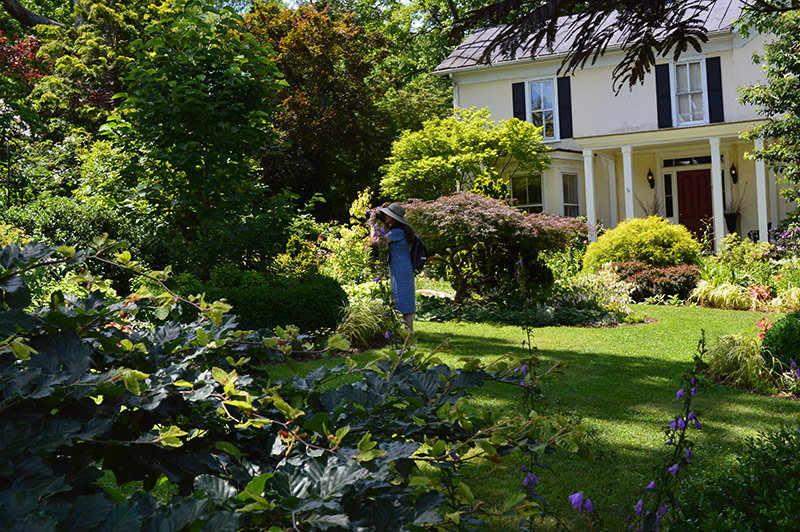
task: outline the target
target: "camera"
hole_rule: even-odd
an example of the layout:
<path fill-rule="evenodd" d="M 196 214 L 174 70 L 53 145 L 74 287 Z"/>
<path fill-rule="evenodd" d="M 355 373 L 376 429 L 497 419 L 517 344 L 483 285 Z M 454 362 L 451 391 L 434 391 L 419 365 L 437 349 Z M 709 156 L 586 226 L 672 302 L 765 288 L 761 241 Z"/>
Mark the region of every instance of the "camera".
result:
<path fill-rule="evenodd" d="M 385 220 L 385 215 L 382 211 L 376 209 L 376 210 L 365 210 L 364 221 L 368 222 L 373 212 L 375 213 L 376 217 L 379 221 L 384 222 Z"/>

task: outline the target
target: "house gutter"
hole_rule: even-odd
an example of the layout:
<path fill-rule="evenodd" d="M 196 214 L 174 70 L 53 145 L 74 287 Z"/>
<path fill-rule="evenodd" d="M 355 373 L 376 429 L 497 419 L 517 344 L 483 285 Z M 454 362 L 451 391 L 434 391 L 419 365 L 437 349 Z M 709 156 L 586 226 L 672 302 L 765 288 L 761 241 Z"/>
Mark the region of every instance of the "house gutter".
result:
<path fill-rule="evenodd" d="M 432 74 L 438 76 L 448 76 L 452 79 L 454 73 L 459 73 L 470 72 L 490 68 L 494 68 L 501 69 L 514 67 L 524 63 L 528 63 L 536 61 L 562 60 L 568 56 L 567 52 L 535 57 L 529 57 L 503 61 L 499 63 L 482 63 L 470 66 L 450 68 L 439 70 L 434 70 Z M 710 40 L 734 34 L 733 25 L 727 29 L 706 33 Z M 609 53 L 613 54 L 622 50 L 621 45 L 615 45 L 606 50 L 604 56 Z"/>

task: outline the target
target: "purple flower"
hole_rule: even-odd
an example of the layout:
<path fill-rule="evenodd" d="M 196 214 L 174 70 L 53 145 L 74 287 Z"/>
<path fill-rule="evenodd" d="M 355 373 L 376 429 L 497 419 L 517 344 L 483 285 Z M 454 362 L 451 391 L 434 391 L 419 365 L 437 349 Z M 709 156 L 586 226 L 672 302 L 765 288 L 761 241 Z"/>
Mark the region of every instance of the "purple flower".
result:
<path fill-rule="evenodd" d="M 690 411 L 690 412 L 687 417 L 687 420 L 691 421 L 691 420 L 695 419 L 695 415 L 694 411 Z"/>
<path fill-rule="evenodd" d="M 669 426 L 673 429 L 676 429 L 677 427 L 677 419 L 674 419 L 669 422 Z"/>
<path fill-rule="evenodd" d="M 455 461 L 459 461 L 459 457 L 455 450 L 452 450 L 450 454 L 451 458 Z"/>
<path fill-rule="evenodd" d="M 528 487 L 531 498 L 534 494 L 534 490 L 536 486 L 540 481 L 540 478 L 536 475 L 532 473 L 528 473 L 525 478 L 523 482 L 523 486 Z"/>
<path fill-rule="evenodd" d="M 679 469 L 679 464 L 675 463 L 672 467 L 671 466 L 668 470 L 671 475 L 674 476 L 676 475 Z"/>
<path fill-rule="evenodd" d="M 641 498 L 637 503 L 634 510 L 635 510 L 635 515 L 638 516 L 640 515 L 643 509 L 644 502 Z"/>
<path fill-rule="evenodd" d="M 691 448 L 687 448 L 685 452 L 686 458 L 687 463 L 690 463 L 693 456 L 693 453 Z"/>
<path fill-rule="evenodd" d="M 386 227 L 382 226 L 380 228 L 381 237 L 385 237 L 385 228 Z"/>
<path fill-rule="evenodd" d="M 581 492 L 576 492 L 568 497 L 570 503 L 575 510 L 580 510 L 583 503 L 584 497 Z"/>
<path fill-rule="evenodd" d="M 698 419 L 695 418 L 694 423 L 696 429 L 700 429 L 701 427 L 701 425 Z"/>
<path fill-rule="evenodd" d="M 376 283 L 378 283 L 380 280 L 381 279 L 379 275 L 372 280 Z"/>
<path fill-rule="evenodd" d="M 797 368 L 797 363 L 792 359 L 794 358 L 790 358 L 790 366 L 791 370 L 796 370 Z"/>
<path fill-rule="evenodd" d="M 681 400 L 680 399 L 685 395 L 685 390 L 682 388 L 678 390 L 678 391 L 676 394 L 677 399 Z"/>
<path fill-rule="evenodd" d="M 384 334 L 385 339 L 389 340 L 393 333 L 389 331 L 386 331 Z"/>
<path fill-rule="evenodd" d="M 647 485 L 645 489 L 655 489 L 656 485 L 654 480 L 649 484 Z"/>
<path fill-rule="evenodd" d="M 520 369 L 523 374 L 523 375 L 527 375 L 528 370 L 528 366 L 527 364 L 523 364 Z"/>
<path fill-rule="evenodd" d="M 593 512 L 594 507 L 592 501 L 588 498 L 586 498 L 584 506 L 585 510 L 589 513 Z"/>
<path fill-rule="evenodd" d="M 673 438 L 671 435 L 669 439 L 666 443 L 667 446 L 669 446 L 673 445 Z"/>
<path fill-rule="evenodd" d="M 678 428 L 681 430 L 685 429 L 686 425 L 686 424 L 685 420 L 681 417 L 679 419 L 678 417 L 677 424 Z"/>
<path fill-rule="evenodd" d="M 691 385 L 694 386 L 696 385 L 696 379 L 693 377 L 691 380 Z"/>
<path fill-rule="evenodd" d="M 691 396 L 693 396 L 695 395 L 697 390 L 696 386 L 695 386 L 691 388 L 691 393 L 690 391 Z"/>

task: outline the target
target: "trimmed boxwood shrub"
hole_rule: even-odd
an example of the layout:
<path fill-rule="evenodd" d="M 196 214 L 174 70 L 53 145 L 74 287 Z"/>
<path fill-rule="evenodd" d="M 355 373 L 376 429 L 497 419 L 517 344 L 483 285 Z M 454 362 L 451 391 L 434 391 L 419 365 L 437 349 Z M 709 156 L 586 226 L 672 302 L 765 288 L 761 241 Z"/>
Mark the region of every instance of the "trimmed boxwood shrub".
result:
<path fill-rule="evenodd" d="M 800 507 L 797 502 L 800 488 L 800 434 L 796 427 L 763 434 L 747 440 L 738 457 L 738 465 L 716 482 L 710 482 L 706 479 L 699 480 L 684 489 L 685 499 L 681 500 L 677 510 L 678 514 L 670 529 L 690 531 L 713 531 L 734 530 L 739 532 L 756 531 L 781 531 L 796 530 L 800 521 Z"/>
<path fill-rule="evenodd" d="M 640 302 L 650 297 L 659 295 L 668 296 L 676 296 L 682 299 L 687 299 L 700 278 L 699 269 L 694 265 L 684 265 L 659 268 L 648 268 L 642 261 L 629 261 L 622 263 L 613 263 L 608 266 L 619 276 L 620 280 L 632 283 L 633 287 L 631 295 L 634 301 Z"/>
<path fill-rule="evenodd" d="M 336 329 L 342 309 L 348 304 L 347 296 L 338 281 L 323 275 L 314 276 L 303 279 L 294 279 L 244 270 L 231 265 L 219 265 L 212 270 L 209 281 L 203 282 L 193 275 L 185 274 L 178 276 L 179 293 L 185 296 L 204 293 L 207 301 L 225 299 L 233 308 L 232 313 L 238 316 L 240 329 L 274 328 L 278 326 L 295 325 L 302 331 L 309 332 L 325 328 Z"/>
<path fill-rule="evenodd" d="M 701 250 L 701 246 L 684 226 L 672 224 L 657 216 L 651 216 L 645 219 L 635 218 L 625 220 L 613 229 L 607 231 L 594 242 L 590 244 L 584 257 L 584 269 L 589 272 L 594 272 L 607 263 L 637 260 L 642 262 L 649 268 L 694 264 L 698 262 Z"/>
<path fill-rule="evenodd" d="M 789 367 L 792 359 L 796 362 L 800 362 L 800 311 L 795 311 L 787 315 L 775 322 L 765 334 L 762 343 L 762 349 L 786 367 Z"/>

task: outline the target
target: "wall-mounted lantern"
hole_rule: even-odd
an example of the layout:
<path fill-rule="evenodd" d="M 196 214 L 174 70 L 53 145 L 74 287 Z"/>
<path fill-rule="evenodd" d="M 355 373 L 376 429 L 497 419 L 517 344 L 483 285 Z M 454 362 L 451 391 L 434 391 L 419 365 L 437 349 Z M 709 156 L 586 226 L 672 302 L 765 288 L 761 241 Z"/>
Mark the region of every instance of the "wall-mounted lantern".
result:
<path fill-rule="evenodd" d="M 732 163 L 729 170 L 732 183 L 736 184 L 738 180 L 738 175 L 737 170 L 734 163 Z"/>
<path fill-rule="evenodd" d="M 654 176 L 651 170 L 652 169 L 648 169 L 647 177 L 647 181 L 651 189 L 655 189 L 655 183 Z"/>

